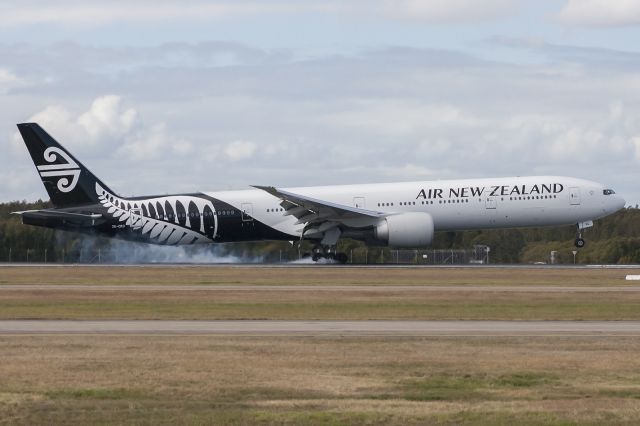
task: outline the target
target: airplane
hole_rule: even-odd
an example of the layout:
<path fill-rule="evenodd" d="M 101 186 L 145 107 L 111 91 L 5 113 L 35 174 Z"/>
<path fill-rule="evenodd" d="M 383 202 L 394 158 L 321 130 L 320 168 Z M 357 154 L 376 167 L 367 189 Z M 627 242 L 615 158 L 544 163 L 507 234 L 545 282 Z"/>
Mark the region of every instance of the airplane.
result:
<path fill-rule="evenodd" d="M 285 188 L 257 185 L 248 190 L 190 193 L 186 194 L 128 197 L 118 195 L 91 172 L 36 123 L 22 123 L 17 126 L 52 202 L 54 208 L 16 212 L 25 224 L 164 245 L 202 244 L 272 240 L 295 241 L 309 240 L 315 245 L 312 254 L 314 262 L 326 257 L 345 264 L 347 255 L 336 251 L 339 238 L 352 238 L 373 245 L 407 248 L 427 247 L 432 243 L 435 232 L 486 229 L 576 225 L 575 247 L 584 248 L 583 230 L 593 226 L 593 221 L 616 212 L 625 206 L 625 200 L 611 189 L 593 181 L 563 176 L 535 176 L 307 187 Z"/>

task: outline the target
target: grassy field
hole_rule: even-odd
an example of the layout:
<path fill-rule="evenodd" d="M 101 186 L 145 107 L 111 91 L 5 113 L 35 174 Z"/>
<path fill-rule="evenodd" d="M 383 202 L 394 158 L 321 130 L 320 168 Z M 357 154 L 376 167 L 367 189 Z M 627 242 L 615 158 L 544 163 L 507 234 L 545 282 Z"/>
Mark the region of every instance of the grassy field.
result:
<path fill-rule="evenodd" d="M 390 286 L 397 285 L 511 285 L 572 285 L 589 286 L 624 285 L 626 274 L 640 274 L 640 269 L 566 269 L 528 268 L 510 269 L 488 268 L 351 268 L 347 267 L 261 268 L 190 266 L 144 267 L 98 266 L 0 267 L 0 284 L 82 284 L 93 285 L 108 284 L 113 285 L 124 284 L 207 284 L 211 285 L 238 284 L 269 285 L 378 285 Z"/>
<path fill-rule="evenodd" d="M 640 341 L 636 338 L 547 338 L 254 338 L 207 336 L 0 336 L 0 424 L 323 424 L 401 425 L 410 424 L 639 424 L 640 416 Z"/>
<path fill-rule="evenodd" d="M 0 335 L 0 425 L 67 424 L 186 424 L 339 425 L 474 424 L 639 424 L 640 416 L 640 339 L 633 337 L 366 337 L 282 337 L 119 335 Z M 554 286 L 627 286 L 623 276 L 639 271 L 595 269 L 404 269 L 167 267 L 142 268 L 96 267 L 0 268 L 0 284 L 89 284 L 91 289 L 5 289 L 0 291 L 0 319 L 25 318 L 266 319 L 640 319 L 640 295 L 635 292 L 551 292 Z M 272 289 L 228 290 L 125 289 L 125 284 L 291 285 L 290 291 L 276 291 Z M 471 285 L 499 286 L 549 285 L 549 292 L 472 290 Z M 338 291 L 295 288 L 300 285 L 385 285 L 384 291 L 353 288 Z M 431 285 L 459 285 L 459 290 L 424 290 Z M 111 289 L 99 287 L 106 284 L 117 286 Z M 400 290 L 397 285 L 416 286 Z"/>
<path fill-rule="evenodd" d="M 456 320 L 460 319 L 477 320 L 625 320 L 640 319 L 640 293 L 609 292 L 603 293 L 590 292 L 566 293 L 487 291 L 423 291 L 417 290 L 386 291 L 348 290 L 344 291 L 300 290 L 293 288 L 289 291 L 259 290 L 227 290 L 205 291 L 155 290 L 1 290 L 0 295 L 0 319 L 316 319 L 339 320 L 387 319 Z"/>
<path fill-rule="evenodd" d="M 544 320 L 625 320 L 640 319 L 640 292 L 563 292 L 493 291 L 459 290 L 472 285 L 503 286 L 542 285 L 551 288 L 562 285 L 583 286 L 626 286 L 625 275 L 638 271 L 607 269 L 436 269 L 299 268 L 167 267 L 140 268 L 136 267 L 49 267 L 43 268 L 0 268 L 0 281 L 6 284 L 88 284 L 92 289 L 5 289 L 0 294 L 0 319 L 331 319 L 335 320 L 378 319 L 393 319 Z M 161 289 L 125 289 L 125 284 L 174 284 L 178 283 L 195 285 L 288 285 L 291 290 L 277 291 L 272 289 L 232 290 L 196 290 L 184 291 L 173 288 Z M 384 292 L 355 288 L 338 292 L 325 289 L 310 290 L 296 287 L 302 285 L 385 285 Z M 424 288 L 433 285 L 454 285 L 456 290 L 429 290 Z M 416 287 L 408 290 L 393 288 L 400 284 Z M 104 284 L 116 285 L 115 289 L 99 289 Z"/>

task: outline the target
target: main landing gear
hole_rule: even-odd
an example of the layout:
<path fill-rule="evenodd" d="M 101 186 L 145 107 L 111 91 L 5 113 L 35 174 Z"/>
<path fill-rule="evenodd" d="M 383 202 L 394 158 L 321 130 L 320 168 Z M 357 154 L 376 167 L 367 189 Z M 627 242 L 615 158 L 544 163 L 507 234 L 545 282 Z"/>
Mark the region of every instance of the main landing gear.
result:
<path fill-rule="evenodd" d="M 325 259 L 337 262 L 341 264 L 346 264 L 348 260 L 347 254 L 343 253 L 338 253 L 334 250 L 332 251 L 330 247 L 321 248 L 319 247 L 314 249 L 312 256 L 312 260 L 315 262 L 319 262 L 323 259 Z"/>
<path fill-rule="evenodd" d="M 576 238 L 574 243 L 575 247 L 579 248 L 583 248 L 586 244 L 584 239 L 582 237 L 582 231 L 585 229 L 593 226 L 593 221 L 587 221 L 585 222 L 581 222 L 577 224 L 577 233 Z"/>
<path fill-rule="evenodd" d="M 348 256 L 344 253 L 340 253 L 336 252 L 337 243 L 342 231 L 336 226 L 328 229 L 324 232 L 322 240 L 318 241 L 313 249 L 312 258 L 313 262 L 318 262 L 324 259 L 344 264 L 348 261 Z M 303 231 L 302 235 L 304 235 Z"/>

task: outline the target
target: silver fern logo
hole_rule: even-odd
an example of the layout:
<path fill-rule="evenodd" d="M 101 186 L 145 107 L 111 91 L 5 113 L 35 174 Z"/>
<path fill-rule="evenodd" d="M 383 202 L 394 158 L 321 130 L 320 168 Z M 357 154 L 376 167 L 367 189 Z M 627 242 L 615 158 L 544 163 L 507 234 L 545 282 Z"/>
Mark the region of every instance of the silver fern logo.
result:
<path fill-rule="evenodd" d="M 57 182 L 57 188 L 62 192 L 67 193 L 72 191 L 76 186 L 78 182 L 80 174 L 80 169 L 77 163 L 65 152 L 59 148 L 55 147 L 49 147 L 44 152 L 44 160 L 48 163 L 53 163 L 57 161 L 64 161 L 64 163 L 43 165 L 37 166 L 37 168 L 41 177 L 60 177 Z M 72 181 L 68 181 L 70 177 Z"/>
<path fill-rule="evenodd" d="M 96 183 L 95 190 L 101 205 L 107 209 L 106 213 L 118 221 L 112 225 L 115 229 L 127 228 L 149 242 L 158 244 L 175 245 L 206 243 L 212 243 L 216 237 L 218 228 L 218 221 L 214 205 L 208 200 L 199 197 L 189 196 L 170 196 L 131 200 L 118 197 L 104 189 L 100 184 Z"/>

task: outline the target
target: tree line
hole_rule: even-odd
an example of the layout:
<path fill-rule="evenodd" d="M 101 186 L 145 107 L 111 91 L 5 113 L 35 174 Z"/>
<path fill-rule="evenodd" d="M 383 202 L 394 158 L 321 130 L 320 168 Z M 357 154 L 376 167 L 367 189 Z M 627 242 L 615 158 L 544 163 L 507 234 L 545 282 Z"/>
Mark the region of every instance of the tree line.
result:
<path fill-rule="evenodd" d="M 124 242 L 107 238 L 86 236 L 76 233 L 22 225 L 19 216 L 9 214 L 14 211 L 50 208 L 50 202 L 39 200 L 35 202 L 19 201 L 0 203 L 0 262 L 44 262 L 93 262 L 100 261 L 120 263 L 134 260 L 143 261 L 173 261 L 172 256 L 186 257 L 199 256 L 206 261 L 208 255 L 213 259 L 232 259 L 242 261 L 262 261 L 275 262 L 295 259 L 298 254 L 310 251 L 311 246 L 307 241 L 300 248 L 287 242 L 239 243 L 180 248 L 180 252 L 165 252 L 160 258 L 148 256 L 156 250 L 151 245 Z M 476 245 L 485 245 L 491 247 L 491 263 L 524 263 L 549 262 L 550 252 L 556 251 L 556 263 L 573 263 L 575 226 L 448 232 L 437 233 L 433 245 L 433 249 L 469 249 Z M 584 264 L 629 264 L 640 263 L 640 208 L 627 208 L 605 218 L 595 221 L 594 226 L 585 231 L 586 247 L 580 250 L 576 262 Z M 379 247 L 367 247 L 361 242 L 350 240 L 341 240 L 338 249 L 347 253 L 357 252 L 359 257 L 353 262 L 363 262 L 363 254 L 366 250 L 367 261 L 391 261 L 390 250 Z"/>

